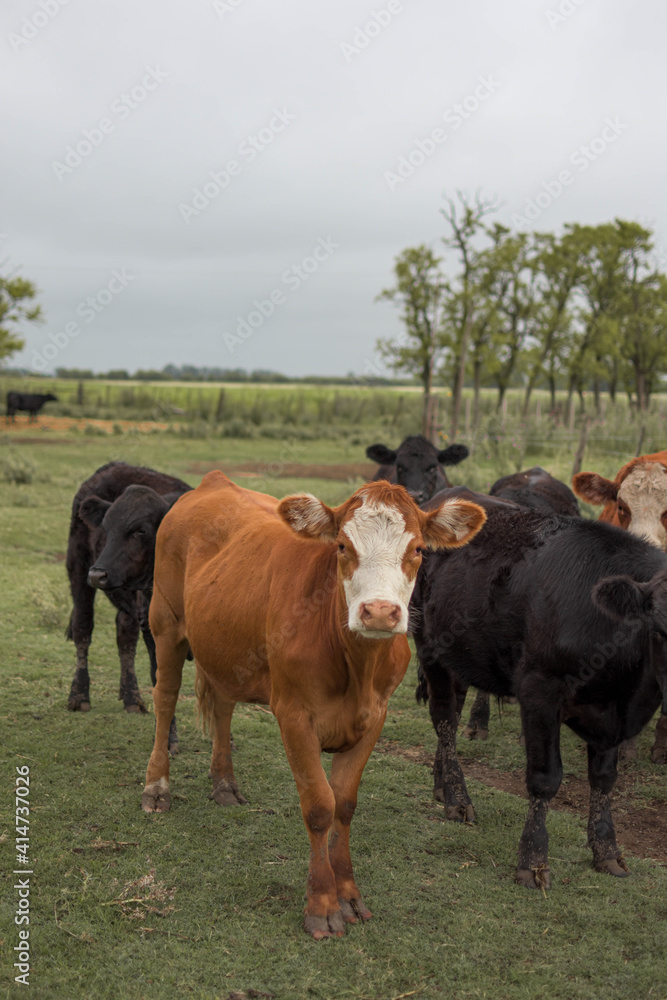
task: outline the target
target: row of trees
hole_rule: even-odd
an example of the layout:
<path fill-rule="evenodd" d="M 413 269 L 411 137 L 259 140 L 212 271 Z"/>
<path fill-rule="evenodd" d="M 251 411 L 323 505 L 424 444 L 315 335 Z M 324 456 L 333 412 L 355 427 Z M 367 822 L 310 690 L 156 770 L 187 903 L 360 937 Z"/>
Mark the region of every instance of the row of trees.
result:
<path fill-rule="evenodd" d="M 426 245 L 406 249 L 395 259 L 395 283 L 377 297 L 399 305 L 406 334 L 397 340 L 378 340 L 378 351 L 393 370 L 413 373 L 424 386 L 423 433 L 432 437 L 434 426 L 433 388 L 438 382 L 451 388 L 451 436 L 456 434 L 465 381 L 473 386 L 473 422 L 476 427 L 480 417 L 480 389 L 485 386 L 497 387 L 499 409 L 509 385 L 524 385 L 523 413 L 527 413 L 534 388 L 547 385 L 555 409 L 557 386 L 568 388 L 568 406 L 576 393 L 585 409 L 584 392 L 591 389 L 599 412 L 601 390 L 607 389 L 613 401 L 618 391 L 626 391 L 639 411 L 645 411 L 667 368 L 667 277 L 659 271 L 651 230 L 621 219 L 595 226 L 567 224 L 560 236 L 549 232 L 515 233 L 492 219 L 498 204 L 478 196 L 472 201 L 460 193 L 441 210 L 448 227 L 442 243 L 457 261 L 453 277 L 443 271 L 443 259 Z"/>

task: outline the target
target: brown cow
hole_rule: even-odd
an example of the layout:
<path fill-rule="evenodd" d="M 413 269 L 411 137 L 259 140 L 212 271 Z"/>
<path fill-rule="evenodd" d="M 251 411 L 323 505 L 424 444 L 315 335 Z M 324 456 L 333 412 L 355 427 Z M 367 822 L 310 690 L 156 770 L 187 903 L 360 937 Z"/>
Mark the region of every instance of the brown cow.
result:
<path fill-rule="evenodd" d="M 614 480 L 609 480 L 595 473 L 581 472 L 573 476 L 573 488 L 575 493 L 584 500 L 595 505 L 605 505 L 598 519 L 626 530 L 667 552 L 667 450 L 633 458 L 620 469 Z M 667 715 L 664 710 L 657 724 L 655 741 L 651 751 L 651 758 L 654 763 L 667 763 Z M 636 748 L 633 740 L 625 748 L 626 756 L 636 756 Z M 667 691 L 662 703 L 667 705 Z"/>
<path fill-rule="evenodd" d="M 244 803 L 233 772 L 230 743 L 230 722 L 236 701 L 267 703 L 278 720 L 283 744 L 298 788 L 303 818 L 311 844 L 304 927 L 315 939 L 344 935 L 344 923 L 371 917 L 354 882 L 348 835 L 361 775 L 385 721 L 388 699 L 403 677 L 411 655 L 407 644 L 408 605 L 424 548 L 461 547 L 480 530 L 486 515 L 478 505 L 465 500 L 451 500 L 424 514 L 401 487 L 379 482 L 363 486 L 341 506 L 332 509 L 308 493 L 278 499 L 238 487 L 218 470 L 205 476 L 199 488 L 181 498 L 163 520 L 158 533 L 150 624 L 156 645 L 158 669 L 154 698 L 156 721 L 155 743 L 148 767 L 141 807 L 150 812 L 170 809 L 168 738 L 189 642 L 197 665 L 196 691 L 200 710 L 212 728 L 211 797 L 221 805 Z M 322 751 L 334 754 L 329 782 L 319 760 Z"/>

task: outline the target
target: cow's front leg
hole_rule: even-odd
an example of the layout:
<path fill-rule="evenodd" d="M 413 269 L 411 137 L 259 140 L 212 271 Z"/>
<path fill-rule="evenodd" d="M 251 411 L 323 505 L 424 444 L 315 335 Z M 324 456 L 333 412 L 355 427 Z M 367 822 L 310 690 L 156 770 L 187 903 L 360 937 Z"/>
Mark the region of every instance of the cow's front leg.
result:
<path fill-rule="evenodd" d="M 593 862 L 596 870 L 621 877 L 628 876 L 628 869 L 616 842 L 615 831 L 611 811 L 611 792 L 617 778 L 618 748 L 602 751 L 588 745 L 588 773 L 590 788 L 590 805 L 588 825 L 588 841 L 593 853 Z"/>
<path fill-rule="evenodd" d="M 455 675 L 442 664 L 422 661 L 422 667 L 428 681 L 429 709 L 438 740 L 433 769 L 434 779 L 434 798 L 444 804 L 446 818 L 458 822 L 474 822 L 475 814 L 456 752 L 456 739 L 459 719 L 468 687 Z"/>
<path fill-rule="evenodd" d="M 86 576 L 73 559 L 68 558 L 68 570 L 73 600 L 73 608 L 66 632 L 66 637 L 73 640 L 76 648 L 76 667 L 68 699 L 67 706 L 70 711 L 87 711 L 91 708 L 89 690 L 90 682 L 88 666 L 88 652 L 93 632 L 95 591 L 87 583 Z"/>
<path fill-rule="evenodd" d="M 336 803 L 334 794 L 320 762 L 320 743 L 309 724 L 306 711 L 301 717 L 293 713 L 286 719 L 276 710 L 287 757 L 298 789 L 302 814 L 310 842 L 310 857 L 307 883 L 304 928 L 316 940 L 334 936 L 344 936 L 344 919 L 338 899 L 336 881 L 328 850 L 328 835 L 334 819 Z"/>
<path fill-rule="evenodd" d="M 555 693 L 551 694 L 542 677 L 532 674 L 523 685 L 520 697 L 523 728 L 526 741 L 526 784 L 529 797 L 529 809 L 520 841 L 516 881 L 526 887 L 542 889 L 550 887 L 550 874 L 548 860 L 548 835 L 546 827 L 548 804 L 559 788 L 562 778 L 562 764 L 559 745 L 560 727 L 558 701 Z"/>
<path fill-rule="evenodd" d="M 129 713 L 148 712 L 140 693 L 135 671 L 135 663 L 136 649 L 139 632 L 139 623 L 135 616 L 123 610 L 119 610 L 116 616 L 116 622 L 117 644 L 121 667 L 121 675 L 118 699 L 124 702 L 125 711 Z"/>
<path fill-rule="evenodd" d="M 358 788 L 364 768 L 382 730 L 386 711 L 377 724 L 351 750 L 333 755 L 330 783 L 335 797 L 335 814 L 329 839 L 329 859 L 334 873 L 338 900 L 344 921 L 352 923 L 369 920 L 372 915 L 366 906 L 354 879 L 349 842 L 351 821 L 356 807 Z"/>

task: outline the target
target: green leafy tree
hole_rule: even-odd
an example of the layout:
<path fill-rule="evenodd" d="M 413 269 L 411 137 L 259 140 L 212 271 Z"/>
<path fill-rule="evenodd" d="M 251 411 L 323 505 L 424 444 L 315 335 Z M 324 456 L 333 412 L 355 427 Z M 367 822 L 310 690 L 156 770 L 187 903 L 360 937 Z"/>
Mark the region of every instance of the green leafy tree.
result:
<path fill-rule="evenodd" d="M 37 304 L 30 304 L 37 294 L 35 286 L 29 281 L 21 277 L 0 277 L 0 363 L 5 359 L 23 348 L 26 340 L 17 331 L 23 321 L 38 321 L 42 319 L 41 306 Z"/>
<path fill-rule="evenodd" d="M 421 245 L 403 251 L 395 260 L 394 271 L 396 279 L 394 286 L 381 292 L 377 300 L 387 300 L 401 307 L 400 317 L 405 326 L 405 338 L 400 340 L 378 340 L 377 347 L 380 354 L 394 371 L 404 371 L 416 376 L 423 385 L 422 433 L 432 440 L 434 432 L 433 383 L 441 362 L 444 344 L 443 323 L 443 312 L 449 286 L 440 269 L 441 261 L 429 247 Z"/>

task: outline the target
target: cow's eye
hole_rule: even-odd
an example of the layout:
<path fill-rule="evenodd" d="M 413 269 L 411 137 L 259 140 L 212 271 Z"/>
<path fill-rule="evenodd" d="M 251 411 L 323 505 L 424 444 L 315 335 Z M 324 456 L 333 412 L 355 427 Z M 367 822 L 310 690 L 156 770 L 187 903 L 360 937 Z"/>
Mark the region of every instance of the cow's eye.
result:
<path fill-rule="evenodd" d="M 142 536 L 146 535 L 146 531 L 144 528 L 138 527 L 140 528 L 137 528 L 132 532 L 133 536 Z"/>
<path fill-rule="evenodd" d="M 437 467 L 434 465 L 432 465 L 427 468 L 427 473 L 431 473 L 436 471 Z"/>
<path fill-rule="evenodd" d="M 344 554 L 346 552 L 346 548 L 344 544 L 340 543 L 338 546 L 338 550 L 340 554 Z"/>
<path fill-rule="evenodd" d="M 415 557 L 419 557 L 423 555 L 424 551 L 424 549 L 423 548 L 419 546 L 415 548 L 414 553 Z"/>

